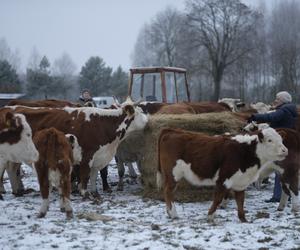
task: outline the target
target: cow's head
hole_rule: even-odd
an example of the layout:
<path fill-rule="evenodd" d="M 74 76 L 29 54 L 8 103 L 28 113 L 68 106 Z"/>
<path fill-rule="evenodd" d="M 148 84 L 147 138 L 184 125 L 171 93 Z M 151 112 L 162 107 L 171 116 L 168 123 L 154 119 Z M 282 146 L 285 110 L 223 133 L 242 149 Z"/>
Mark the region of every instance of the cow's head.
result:
<path fill-rule="evenodd" d="M 263 129 L 259 131 L 258 130 L 258 135 L 257 154 L 261 160 L 262 159 L 263 159 L 267 161 L 280 161 L 285 159 L 285 158 L 288 154 L 288 149 L 284 146 L 282 138 L 277 131 L 272 128 L 268 127 L 270 128 Z"/>
<path fill-rule="evenodd" d="M 245 106 L 245 105 L 240 99 L 228 98 L 223 98 L 218 100 L 218 103 L 224 103 L 226 104 L 231 108 L 232 112 L 237 112 L 239 107 Z"/>
<path fill-rule="evenodd" d="M 270 111 L 271 107 L 271 106 L 262 102 L 258 102 L 256 103 L 252 103 L 251 102 L 250 107 L 254 109 L 259 113 L 261 114 L 266 113 L 269 111 Z"/>
<path fill-rule="evenodd" d="M 0 154 L 3 160 L 19 163 L 23 162 L 30 163 L 34 162 L 38 160 L 39 154 L 32 140 L 32 131 L 29 125 L 26 120 L 25 116 L 21 114 L 15 114 L 11 112 L 7 112 L 1 120 L 0 129 Z"/>
<path fill-rule="evenodd" d="M 268 123 L 258 123 L 254 121 L 251 121 L 253 122 L 247 124 L 243 129 L 243 131 L 250 132 L 256 131 L 258 130 L 262 130 L 270 127 Z"/>
<path fill-rule="evenodd" d="M 124 113 L 126 113 L 127 117 L 125 122 L 128 126 L 127 128 L 127 132 L 135 131 L 136 130 L 140 130 L 144 129 L 148 121 L 148 119 L 147 115 L 144 114 L 142 109 L 136 105 L 138 105 L 138 104 L 128 100 L 122 104 L 122 108 Z"/>
<path fill-rule="evenodd" d="M 72 148 L 73 156 L 73 160 L 74 160 L 73 164 L 75 165 L 80 163 L 82 159 L 82 149 L 79 144 L 76 136 L 72 134 L 66 134 L 66 138 L 67 138 Z"/>

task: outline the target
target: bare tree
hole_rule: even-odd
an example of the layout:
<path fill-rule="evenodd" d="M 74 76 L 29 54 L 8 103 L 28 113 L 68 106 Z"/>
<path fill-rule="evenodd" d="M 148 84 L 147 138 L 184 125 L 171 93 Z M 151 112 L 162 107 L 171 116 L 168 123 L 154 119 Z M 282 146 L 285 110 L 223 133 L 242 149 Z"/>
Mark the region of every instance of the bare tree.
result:
<path fill-rule="evenodd" d="M 35 46 L 34 46 L 31 51 L 30 58 L 29 56 L 29 61 L 27 67 L 29 69 L 35 70 L 39 69 L 39 65 L 42 59 L 42 58 L 41 54 L 40 54 Z"/>
<path fill-rule="evenodd" d="M 247 55 L 252 50 L 256 47 L 252 42 L 256 32 L 255 28 L 260 20 L 260 16 L 257 12 L 252 10 L 238 0 L 188 0 L 186 5 L 187 9 L 187 23 L 189 28 L 192 32 L 191 43 L 195 48 L 200 47 L 204 47 L 207 51 L 210 64 L 210 70 L 214 83 L 214 89 L 213 100 L 218 100 L 220 96 L 221 85 L 222 79 L 225 69 L 239 59 Z"/>
<path fill-rule="evenodd" d="M 178 66 L 177 57 L 177 47 L 183 22 L 183 17 L 181 13 L 174 8 L 168 7 L 163 11 L 158 13 L 152 21 L 144 26 L 139 35 L 137 41 L 134 52 L 133 61 L 135 65 L 144 66 L 158 65 L 169 66 Z"/>
<path fill-rule="evenodd" d="M 5 60 L 10 63 L 10 64 L 16 71 L 20 72 L 21 68 L 20 66 L 21 62 L 21 58 L 19 49 L 15 49 L 15 51 L 12 50 L 9 46 L 5 38 L 1 38 L 0 41 L 0 60 L 4 61 Z"/>
<path fill-rule="evenodd" d="M 64 52 L 61 57 L 57 59 L 54 61 L 53 72 L 54 75 L 65 76 L 73 76 L 76 70 L 76 66 L 72 59 L 68 53 Z"/>
<path fill-rule="evenodd" d="M 300 5 L 298 1 L 281 1 L 273 10 L 271 19 L 270 42 L 272 60 L 273 76 L 275 79 L 277 84 L 276 91 L 284 89 L 290 91 L 297 98 L 297 87 L 299 81 L 298 76 L 299 76 L 300 50 Z"/>

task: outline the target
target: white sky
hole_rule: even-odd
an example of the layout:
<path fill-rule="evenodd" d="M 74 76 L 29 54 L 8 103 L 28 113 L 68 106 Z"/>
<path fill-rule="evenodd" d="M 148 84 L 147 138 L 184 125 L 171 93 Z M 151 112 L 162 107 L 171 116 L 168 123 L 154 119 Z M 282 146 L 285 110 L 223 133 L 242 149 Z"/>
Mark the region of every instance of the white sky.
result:
<path fill-rule="evenodd" d="M 54 60 L 61 56 L 63 52 L 67 52 L 76 64 L 78 72 L 90 56 L 99 56 L 103 58 L 107 65 L 115 69 L 120 65 L 125 69 L 129 68 L 131 63 L 130 56 L 133 50 L 138 33 L 144 23 L 150 21 L 159 11 L 163 10 L 168 6 L 174 6 L 180 10 L 184 10 L 184 0 L 50 0 L 0 0 L 0 39 L 4 37 L 12 50 L 19 49 L 21 53 L 23 70 L 27 65 L 30 53 L 35 45 L 40 54 L 47 56 L 53 65 Z M 256 2 L 256 0 L 246 2 Z"/>

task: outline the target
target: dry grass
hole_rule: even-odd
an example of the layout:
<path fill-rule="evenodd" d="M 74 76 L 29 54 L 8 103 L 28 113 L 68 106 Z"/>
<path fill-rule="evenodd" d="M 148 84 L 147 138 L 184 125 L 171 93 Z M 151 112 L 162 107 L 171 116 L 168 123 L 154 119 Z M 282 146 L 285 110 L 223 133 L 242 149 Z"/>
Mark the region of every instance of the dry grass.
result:
<path fill-rule="evenodd" d="M 143 141 L 145 146 L 143 150 L 142 169 L 142 180 L 144 188 L 144 196 L 160 199 L 162 199 L 162 194 L 157 192 L 156 184 L 157 156 L 157 142 L 161 130 L 166 127 L 179 128 L 186 130 L 206 133 L 210 135 L 218 135 L 226 133 L 224 132 L 234 133 L 238 132 L 244 124 L 229 112 L 222 112 L 220 113 L 208 113 L 196 115 L 185 114 L 179 115 L 168 115 L 164 114 L 150 116 L 148 124 L 143 133 L 134 134 L 136 140 Z M 195 188 L 183 181 L 177 188 L 176 196 L 177 200 L 184 201 L 206 200 L 211 198 L 212 188 Z"/>

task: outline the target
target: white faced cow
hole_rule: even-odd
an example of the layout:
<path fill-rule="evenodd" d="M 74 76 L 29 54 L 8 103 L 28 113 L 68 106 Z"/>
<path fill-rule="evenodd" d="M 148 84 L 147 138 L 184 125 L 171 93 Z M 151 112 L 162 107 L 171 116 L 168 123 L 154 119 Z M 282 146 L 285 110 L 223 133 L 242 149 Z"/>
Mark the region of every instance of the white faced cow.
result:
<path fill-rule="evenodd" d="M 16 114 L 12 112 L 8 111 L 9 112 L 2 112 L 0 118 L 0 175 L 1 177 L 8 162 L 22 162 L 31 163 L 38 160 L 38 152 L 33 143 L 32 138 L 32 133 L 31 129 L 26 120 L 24 115 L 20 114 Z"/>
<path fill-rule="evenodd" d="M 282 160 L 288 155 L 288 149 L 283 145 L 281 136 L 272 128 L 269 128 L 252 135 L 220 136 L 211 136 L 201 133 L 186 131 L 178 129 L 163 129 L 159 138 L 158 156 L 159 164 L 157 175 L 157 183 L 159 187 L 163 186 L 168 215 L 173 218 L 177 218 L 177 214 L 173 200 L 173 195 L 177 182 L 184 178 L 193 185 L 215 185 L 215 193 L 213 202 L 208 214 L 210 220 L 212 220 L 214 213 L 230 188 L 234 191 L 238 209 L 238 217 L 242 222 L 246 222 L 246 220 L 243 206 L 244 202 L 244 191 L 250 183 L 254 182 L 258 178 L 259 173 L 266 163 L 270 161 Z"/>

